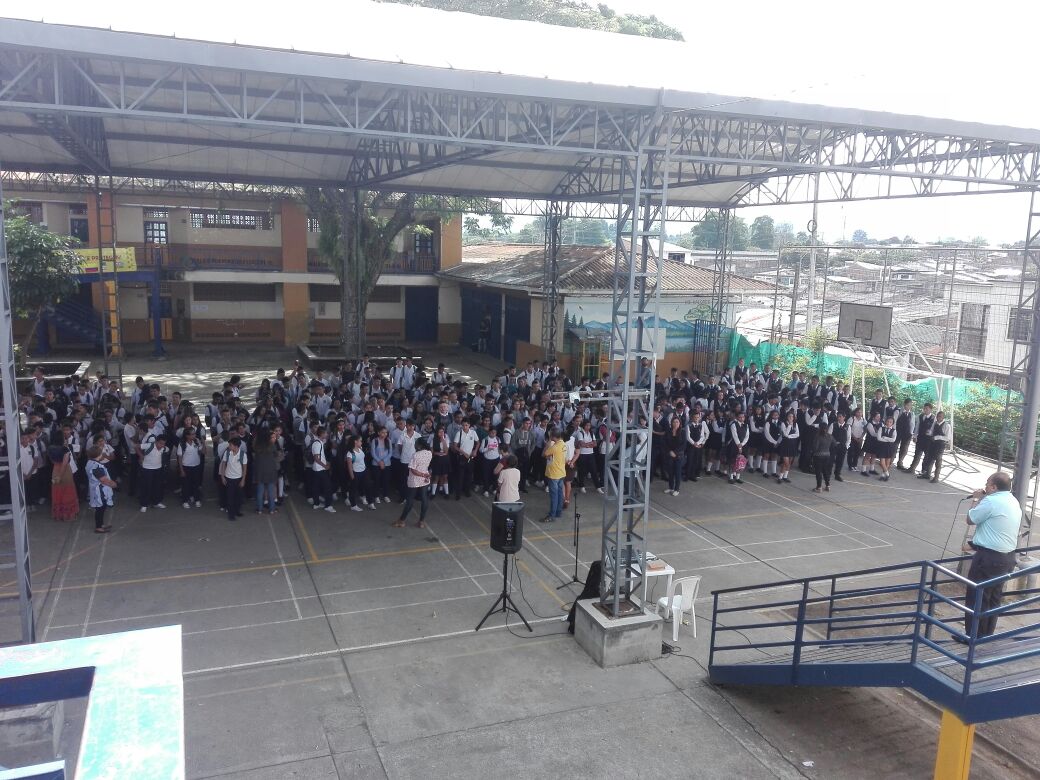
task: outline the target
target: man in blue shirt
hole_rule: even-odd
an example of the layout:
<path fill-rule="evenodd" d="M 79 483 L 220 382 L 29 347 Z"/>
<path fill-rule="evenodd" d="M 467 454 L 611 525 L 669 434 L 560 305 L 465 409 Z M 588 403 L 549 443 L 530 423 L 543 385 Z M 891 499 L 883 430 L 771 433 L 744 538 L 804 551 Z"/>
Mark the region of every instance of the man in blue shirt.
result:
<path fill-rule="evenodd" d="M 973 538 L 965 550 L 974 552 L 967 578 L 977 583 L 1012 572 L 1016 564 L 1015 552 L 1022 515 L 1022 510 L 1017 500 L 1011 493 L 1011 479 L 1006 473 L 996 472 L 989 477 L 983 490 L 974 491 L 972 505 L 967 514 L 967 524 L 977 526 Z M 986 588 L 981 599 L 982 613 L 1000 606 L 1002 598 L 1003 583 Z M 977 637 L 989 636 L 994 633 L 997 621 L 997 615 L 979 615 Z M 968 586 L 966 590 L 966 606 L 975 609 L 976 588 Z M 971 635 L 973 615 L 967 613 L 965 617 L 966 633 Z"/>

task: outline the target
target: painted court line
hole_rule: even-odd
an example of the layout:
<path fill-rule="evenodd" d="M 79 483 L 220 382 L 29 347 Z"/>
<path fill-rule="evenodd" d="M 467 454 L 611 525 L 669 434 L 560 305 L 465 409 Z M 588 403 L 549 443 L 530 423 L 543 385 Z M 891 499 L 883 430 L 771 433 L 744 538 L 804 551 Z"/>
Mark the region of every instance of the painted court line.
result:
<path fill-rule="evenodd" d="M 285 560 L 280 547 L 270 515 L 267 515 L 267 521 L 277 555 L 281 565 L 281 569 L 298 619 L 302 619 L 303 617 L 287 567 Z"/>
<path fill-rule="evenodd" d="M 50 628 L 50 625 L 54 618 L 57 609 L 61 594 L 64 589 L 66 579 L 71 568 L 69 562 L 79 538 L 82 525 L 78 524 L 71 543 L 68 556 L 66 556 L 66 564 L 57 588 L 54 593 L 54 599 L 51 603 L 50 613 L 42 634 L 41 640 L 46 642 Z M 47 590 L 47 596 L 49 597 L 51 591 Z"/>
<path fill-rule="evenodd" d="M 283 604 L 293 599 L 274 599 L 256 602 L 235 603 L 231 604 L 123 617 L 92 621 L 94 625 L 134 620 L 145 620 L 160 617 L 168 617 L 214 611 L 237 609 Z M 454 581 L 471 579 L 467 576 L 460 576 L 441 579 L 412 582 L 336 591 L 314 595 L 298 595 L 295 599 L 299 602 L 311 599 L 325 599 L 337 596 L 371 592 L 375 591 L 438 584 Z M 77 623 L 51 626 L 55 629 L 78 627 Z M 493 576 L 487 573 L 479 576 Z"/>
<path fill-rule="evenodd" d="M 348 653 L 385 648 L 465 635 L 470 635 L 474 633 L 473 629 L 462 630 L 400 640 L 396 640 L 296 655 L 243 663 L 185 671 L 183 676 L 188 677 L 286 663 Z M 533 619 L 528 621 L 531 625 L 548 622 L 561 622 L 559 617 Z M 491 625 L 481 628 L 486 632 L 506 629 L 507 625 Z"/>
<path fill-rule="evenodd" d="M 657 512 L 677 526 L 684 529 L 702 541 L 726 553 L 736 560 L 741 561 L 742 559 L 733 552 L 722 547 L 684 523 L 671 516 L 671 510 L 662 510 L 651 500 L 650 505 L 650 509 Z M 696 522 L 692 517 L 690 522 Z"/>
<path fill-rule="evenodd" d="M 296 508 L 294 499 L 290 495 L 284 503 L 289 509 L 290 513 L 293 517 L 296 524 L 299 529 L 309 556 L 312 563 L 321 562 L 318 556 L 302 519 Z"/>
<path fill-rule="evenodd" d="M 832 527 L 797 510 L 773 500 L 772 495 L 783 499 L 803 509 L 815 512 L 837 524 L 847 528 L 858 534 L 869 536 L 877 541 L 882 542 L 881 546 L 890 547 L 894 545 L 868 532 L 864 532 L 848 523 L 825 513 L 821 512 L 781 494 L 764 494 L 747 486 L 738 486 L 739 489 L 774 505 L 785 509 L 791 513 L 830 531 L 845 534 L 840 529 Z"/>
<path fill-rule="evenodd" d="M 444 550 L 449 555 L 459 568 L 481 592 L 483 595 L 487 595 L 487 591 L 483 587 L 475 578 L 473 574 L 466 568 L 452 550 L 449 549 L 433 528 L 431 524 L 427 523 L 427 526 L 437 539 L 439 544 Z"/>
<path fill-rule="evenodd" d="M 387 610 L 394 610 L 422 606 L 434 605 L 442 603 L 484 597 L 489 595 L 486 591 L 478 594 L 471 594 L 463 596 L 447 597 L 403 604 L 398 604 L 335 612 L 326 612 L 316 615 L 285 620 L 278 620 L 233 626 L 226 626 L 210 629 L 201 629 L 196 631 L 184 632 L 182 636 L 191 636 L 267 627 L 310 620 L 323 620 L 329 617 L 347 616 L 377 612 Z"/>
<path fill-rule="evenodd" d="M 86 637 L 96 593 L 96 589 L 97 583 L 100 578 L 105 553 L 107 549 L 107 534 L 102 541 L 94 579 L 94 584 L 90 591 L 81 631 L 81 637 Z"/>

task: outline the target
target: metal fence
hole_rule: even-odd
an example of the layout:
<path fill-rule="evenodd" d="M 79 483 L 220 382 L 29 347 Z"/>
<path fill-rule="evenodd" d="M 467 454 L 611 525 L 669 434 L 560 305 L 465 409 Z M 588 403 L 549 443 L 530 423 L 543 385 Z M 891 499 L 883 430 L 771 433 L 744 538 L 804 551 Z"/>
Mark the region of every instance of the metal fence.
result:
<path fill-rule="evenodd" d="M 1021 341 L 1029 332 L 1029 312 L 1020 310 L 1020 302 L 1033 288 L 1036 279 L 1024 274 L 1022 250 L 967 246 L 829 246 L 816 247 L 794 246 L 746 260 L 758 266 L 737 270 L 773 282 L 773 292 L 750 300 L 738 316 L 738 335 L 731 345 L 730 364 L 740 357 L 769 362 L 789 376 L 791 369 L 835 377 L 839 382 L 854 379 L 857 393 L 881 388 L 888 395 L 913 398 L 917 409 L 927 400 L 953 414 L 956 447 L 995 460 L 1013 460 L 1015 443 L 1004 439 L 1005 451 L 1001 454 L 1001 431 L 1020 429 L 1020 409 L 1013 403 L 1021 389 L 1009 377 L 1016 337 Z M 891 348 L 879 350 L 860 347 L 837 340 L 838 315 L 842 302 L 891 306 L 893 315 Z"/>

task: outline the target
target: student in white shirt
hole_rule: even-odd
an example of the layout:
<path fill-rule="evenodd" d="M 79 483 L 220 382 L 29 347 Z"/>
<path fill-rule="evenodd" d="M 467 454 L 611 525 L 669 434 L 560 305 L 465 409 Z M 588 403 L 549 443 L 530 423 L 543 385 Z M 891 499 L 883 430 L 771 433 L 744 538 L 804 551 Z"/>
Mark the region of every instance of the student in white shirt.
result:
<path fill-rule="evenodd" d="M 197 508 L 202 507 L 202 494 L 201 490 L 202 476 L 204 469 L 204 457 L 205 445 L 198 437 L 197 430 L 193 427 L 184 428 L 182 440 L 178 447 L 178 454 L 179 472 L 182 480 L 181 489 L 182 506 L 187 509 L 193 505 Z"/>
<path fill-rule="evenodd" d="M 349 494 L 348 503 L 353 511 L 363 511 L 362 506 L 374 510 L 376 506 L 369 472 L 366 463 L 366 455 L 363 449 L 361 436 L 353 436 L 344 458 L 348 482 Z"/>
<path fill-rule="evenodd" d="M 456 473 L 454 481 L 454 492 L 456 500 L 460 499 L 463 492 L 467 498 L 471 495 L 471 488 L 473 481 L 473 461 L 479 442 L 478 434 L 471 428 L 469 419 L 463 419 L 460 430 L 455 434 L 451 444 L 451 449 L 455 453 L 456 465 Z"/>
<path fill-rule="evenodd" d="M 327 439 L 327 430 L 320 426 L 316 429 L 314 438 L 310 445 L 312 477 L 314 481 L 313 488 L 315 509 L 323 509 L 327 512 L 336 513 L 333 501 L 330 467 L 325 450 L 325 443 Z"/>
<path fill-rule="evenodd" d="M 164 487 L 164 479 L 163 456 L 166 451 L 165 443 L 166 439 L 164 434 L 155 434 L 154 421 L 150 421 L 148 430 L 144 435 L 138 449 L 138 454 L 140 458 L 140 482 L 139 489 L 140 511 L 145 513 L 150 506 L 161 509 L 167 508 L 162 502 Z"/>
<path fill-rule="evenodd" d="M 482 471 L 483 475 L 484 497 L 490 497 L 490 491 L 496 483 L 495 477 L 498 464 L 501 457 L 501 442 L 493 427 L 480 445 L 480 452 L 483 456 Z"/>
<path fill-rule="evenodd" d="M 228 446 L 221 459 L 220 470 L 221 482 L 225 486 L 227 494 L 227 513 L 229 521 L 233 521 L 242 515 L 241 510 L 242 506 L 248 466 L 248 456 L 245 451 L 241 438 L 233 435 L 228 442 Z"/>

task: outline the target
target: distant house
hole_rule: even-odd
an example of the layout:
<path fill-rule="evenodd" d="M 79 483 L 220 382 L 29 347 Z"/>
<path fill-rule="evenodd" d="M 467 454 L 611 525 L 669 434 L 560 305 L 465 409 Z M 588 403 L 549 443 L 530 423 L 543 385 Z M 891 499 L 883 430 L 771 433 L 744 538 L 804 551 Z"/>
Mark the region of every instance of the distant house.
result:
<path fill-rule="evenodd" d="M 488 312 L 493 324 L 490 353 L 508 363 L 521 363 L 543 357 L 542 318 L 544 300 L 544 251 L 541 246 L 496 244 L 463 246 L 463 263 L 437 274 L 443 286 L 457 286 L 462 326 L 462 344 L 475 343 L 480 320 Z M 614 247 L 569 245 L 560 247 L 558 285 L 557 353 L 569 360 L 572 372 L 578 367 L 577 342 L 609 339 L 615 264 Z M 663 349 L 658 355 L 660 371 L 675 367 L 690 369 L 696 349 L 706 349 L 706 341 L 715 273 L 678 262 L 665 262 L 661 267 L 661 299 L 659 329 L 664 332 Z M 733 326 L 735 312 L 747 295 L 772 293 L 772 285 L 746 277 L 731 276 L 724 323 Z"/>

